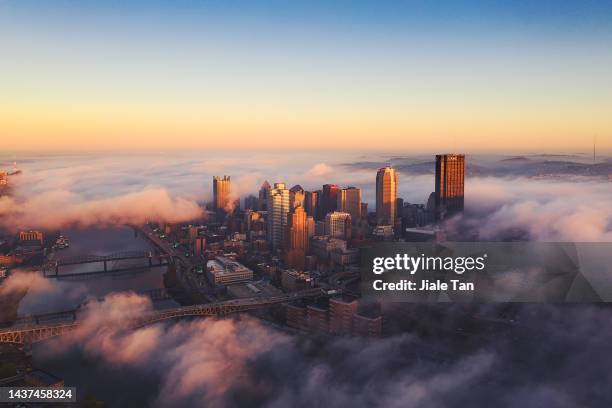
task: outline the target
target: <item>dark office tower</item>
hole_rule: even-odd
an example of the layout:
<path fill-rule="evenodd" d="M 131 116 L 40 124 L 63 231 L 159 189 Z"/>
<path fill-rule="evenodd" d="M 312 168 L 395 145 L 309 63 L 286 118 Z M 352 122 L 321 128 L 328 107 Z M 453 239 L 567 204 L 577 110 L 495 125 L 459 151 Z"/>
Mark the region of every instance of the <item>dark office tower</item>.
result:
<path fill-rule="evenodd" d="M 368 203 L 361 202 L 361 213 L 362 219 L 367 220 L 368 216 Z"/>
<path fill-rule="evenodd" d="M 396 219 L 396 204 L 398 182 L 396 173 L 393 168 L 388 166 L 378 170 L 376 180 L 376 217 L 378 225 L 387 225 L 394 226 Z"/>
<path fill-rule="evenodd" d="M 435 193 L 436 218 L 440 220 L 464 210 L 464 188 L 465 166 L 465 155 L 446 154 L 436 156 Z"/>
<path fill-rule="evenodd" d="M 396 217 L 402 217 L 402 213 L 404 205 L 404 201 L 403 198 L 397 198 L 396 201 Z"/>
<path fill-rule="evenodd" d="M 305 192 L 303 188 L 299 185 L 295 185 L 289 190 L 290 192 L 290 209 L 293 209 L 299 206 L 304 206 L 305 194 Z"/>
<path fill-rule="evenodd" d="M 305 194 L 304 208 L 308 215 L 313 217 L 313 218 L 317 217 L 317 205 L 320 193 L 320 191 L 306 191 Z"/>
<path fill-rule="evenodd" d="M 215 212 L 219 214 L 223 213 L 232 209 L 232 203 L 230 203 L 230 176 L 224 176 L 222 177 L 218 176 L 213 176 L 213 186 L 214 208 Z"/>
<path fill-rule="evenodd" d="M 259 191 L 259 210 L 262 211 L 266 211 L 267 209 L 268 198 L 270 193 L 271 187 L 267 180 L 262 184 L 262 185 Z"/>
<path fill-rule="evenodd" d="M 336 211 L 337 207 L 337 199 L 339 188 L 336 184 L 324 184 L 323 187 L 320 203 L 319 219 L 324 220 L 326 215 L 331 212 Z"/>
<path fill-rule="evenodd" d="M 258 209 L 259 202 L 258 197 L 255 196 L 251 194 L 244 198 L 244 209 L 247 210 L 252 210 L 257 211 Z"/>
<path fill-rule="evenodd" d="M 361 218 L 361 190 L 358 188 L 352 187 L 349 187 L 339 190 L 338 194 L 337 207 L 337 211 L 349 213 L 354 224 L 358 223 Z"/>

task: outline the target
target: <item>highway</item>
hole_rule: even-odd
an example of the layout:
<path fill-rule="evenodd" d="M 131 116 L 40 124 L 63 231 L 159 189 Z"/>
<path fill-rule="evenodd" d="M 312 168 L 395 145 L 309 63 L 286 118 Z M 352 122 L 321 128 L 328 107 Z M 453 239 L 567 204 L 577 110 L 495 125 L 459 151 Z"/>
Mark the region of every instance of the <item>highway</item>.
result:
<path fill-rule="evenodd" d="M 149 225 L 146 224 L 141 226 L 134 226 L 134 228 L 141 232 L 144 236 L 156 246 L 162 253 L 166 254 L 179 261 L 182 267 L 189 269 L 194 266 L 190 259 L 184 256 L 184 253 L 178 253 L 170 244 L 170 243 L 162 239 L 151 229 Z"/>
<path fill-rule="evenodd" d="M 166 254 L 173 259 L 178 260 L 177 265 L 177 276 L 185 290 L 202 296 L 211 301 L 216 300 L 211 293 L 211 287 L 201 287 L 192 274 L 193 270 L 196 265 L 193 258 L 186 257 L 183 252 L 177 251 L 168 241 L 161 239 L 149 225 L 133 226 L 138 232 L 139 231 L 163 253 Z"/>

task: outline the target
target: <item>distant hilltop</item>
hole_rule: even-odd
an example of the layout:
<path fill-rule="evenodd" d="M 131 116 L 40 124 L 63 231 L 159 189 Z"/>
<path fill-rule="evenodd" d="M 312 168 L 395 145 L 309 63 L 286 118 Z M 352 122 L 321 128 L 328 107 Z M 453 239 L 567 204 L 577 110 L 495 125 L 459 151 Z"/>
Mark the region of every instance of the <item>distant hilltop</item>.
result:
<path fill-rule="evenodd" d="M 509 176 L 522 177 L 553 178 L 577 176 L 602 178 L 608 180 L 612 180 L 612 159 L 608 157 L 599 158 L 598 162 L 589 162 L 583 157 L 572 157 L 565 155 L 535 155 L 533 156 L 515 156 L 498 159 L 481 156 L 471 157 L 470 161 L 466 166 L 466 174 L 470 176 L 482 177 L 493 176 L 500 177 Z M 414 175 L 432 175 L 434 171 L 434 162 L 429 160 L 422 160 L 418 158 L 404 157 L 395 157 L 393 161 L 396 169 L 402 173 Z M 347 167 L 360 170 L 378 168 L 382 162 L 357 162 L 344 164 Z"/>

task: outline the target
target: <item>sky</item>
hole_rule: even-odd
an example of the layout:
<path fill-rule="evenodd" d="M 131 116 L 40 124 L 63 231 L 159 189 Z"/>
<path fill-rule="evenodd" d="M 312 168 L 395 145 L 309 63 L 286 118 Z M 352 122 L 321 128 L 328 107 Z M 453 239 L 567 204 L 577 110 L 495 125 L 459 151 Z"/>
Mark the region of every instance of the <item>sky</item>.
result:
<path fill-rule="evenodd" d="M 580 152 L 591 151 L 595 139 L 600 151 L 612 150 L 612 4 L 608 1 L 353 1 L 124 1 L 120 2 L 0 0 L 0 136 L 3 151 L 87 150 L 292 149 L 394 150 L 426 152 L 443 150 Z"/>

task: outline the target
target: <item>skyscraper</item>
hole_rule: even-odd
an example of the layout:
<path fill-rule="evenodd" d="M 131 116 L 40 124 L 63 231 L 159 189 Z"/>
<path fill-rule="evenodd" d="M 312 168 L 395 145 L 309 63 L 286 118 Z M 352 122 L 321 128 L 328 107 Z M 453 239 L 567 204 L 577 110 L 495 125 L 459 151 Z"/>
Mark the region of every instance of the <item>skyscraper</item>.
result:
<path fill-rule="evenodd" d="M 305 191 L 305 199 L 304 206 L 306 211 L 309 216 L 316 218 L 317 216 L 317 207 L 319 196 L 321 192 L 317 190 L 318 191 Z"/>
<path fill-rule="evenodd" d="M 377 225 L 389 225 L 394 226 L 396 219 L 396 203 L 398 182 L 396 172 L 392 167 L 388 166 L 378 170 L 376 180 L 376 207 Z"/>
<path fill-rule="evenodd" d="M 230 195 L 231 191 L 230 182 L 230 176 L 213 176 L 213 189 L 214 205 L 214 209 L 218 214 L 223 213 L 228 209 L 230 209 Z"/>
<path fill-rule="evenodd" d="M 267 180 L 262 184 L 262 185 L 259 191 L 259 210 L 262 211 L 267 211 L 267 206 L 269 194 L 270 193 L 271 187 Z"/>
<path fill-rule="evenodd" d="M 338 192 L 337 210 L 341 212 L 345 212 L 350 214 L 354 223 L 358 222 L 361 218 L 361 191 L 359 188 L 351 187 L 346 188 L 342 189 Z"/>
<path fill-rule="evenodd" d="M 351 214 L 344 212 L 336 212 L 327 213 L 325 220 L 325 234 L 330 236 L 336 238 L 347 240 L 351 238 Z"/>
<path fill-rule="evenodd" d="M 287 222 L 287 216 L 289 212 L 290 206 L 289 198 L 290 194 L 284 183 L 275 183 L 274 188 L 270 190 L 267 203 L 267 210 L 268 228 L 267 233 L 269 242 L 273 251 L 277 252 L 282 248 Z"/>
<path fill-rule="evenodd" d="M 368 203 L 361 202 L 361 213 L 362 219 L 363 219 L 367 220 L 368 216 Z"/>
<path fill-rule="evenodd" d="M 397 218 L 401 218 L 403 215 L 402 213 L 404 205 L 404 201 L 403 198 L 398 197 L 397 199 L 396 197 L 396 216 Z"/>
<path fill-rule="evenodd" d="M 304 269 L 305 258 L 308 247 L 309 240 L 308 231 L 308 218 L 306 213 L 301 205 L 297 205 L 288 215 L 285 248 L 285 262 L 288 268 L 300 270 Z"/>
<path fill-rule="evenodd" d="M 290 190 L 290 208 L 293 209 L 299 206 L 304 206 L 305 194 L 305 192 L 303 188 L 299 185 L 294 185 Z"/>
<path fill-rule="evenodd" d="M 337 185 L 333 184 L 324 184 L 322 192 L 319 202 L 319 219 L 324 220 L 326 215 L 331 212 L 336 211 L 337 207 L 337 197 L 339 189 Z"/>
<path fill-rule="evenodd" d="M 258 210 L 259 205 L 259 201 L 257 196 L 251 194 L 244 198 L 244 208 L 245 210 L 249 209 L 254 211 Z"/>
<path fill-rule="evenodd" d="M 464 207 L 464 188 L 465 166 L 465 156 L 453 154 L 436 155 L 435 193 L 436 219 L 441 220 L 450 215 L 463 211 Z"/>

